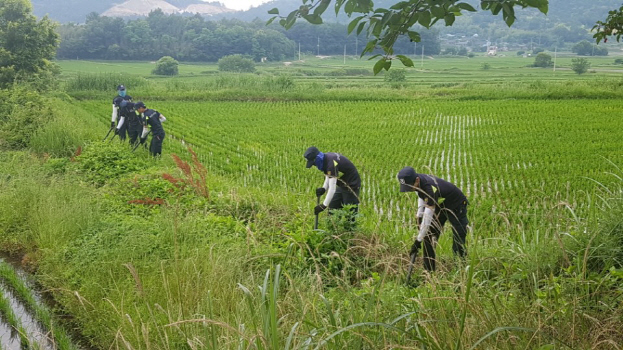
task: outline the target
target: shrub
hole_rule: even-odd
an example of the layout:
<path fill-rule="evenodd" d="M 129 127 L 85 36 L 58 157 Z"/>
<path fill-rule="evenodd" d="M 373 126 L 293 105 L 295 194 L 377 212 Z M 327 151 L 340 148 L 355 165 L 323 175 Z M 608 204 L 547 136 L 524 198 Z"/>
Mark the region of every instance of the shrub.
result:
<path fill-rule="evenodd" d="M 599 47 L 590 43 L 589 41 L 583 40 L 572 47 L 572 52 L 576 53 L 582 56 L 607 56 L 609 51 L 605 48 Z"/>
<path fill-rule="evenodd" d="M 487 70 L 491 69 L 491 65 L 488 63 L 483 63 L 481 66 L 481 67 L 483 70 Z"/>
<path fill-rule="evenodd" d="M 165 56 L 161 58 L 156 62 L 156 68 L 152 72 L 152 74 L 157 75 L 164 75 L 171 76 L 178 75 L 178 70 L 179 62 L 173 58 L 169 56 Z"/>
<path fill-rule="evenodd" d="M 533 66 L 536 67 L 540 67 L 544 68 L 551 67 L 553 64 L 551 55 L 541 52 L 535 58 L 535 60 Z"/>
<path fill-rule="evenodd" d="M 242 55 L 237 54 L 223 57 L 219 59 L 218 63 L 219 71 L 228 72 L 236 72 L 240 73 L 243 72 L 247 72 L 251 73 L 255 72 L 255 65 L 254 61 L 248 58 L 243 57 Z"/>
<path fill-rule="evenodd" d="M 53 114 L 47 101 L 36 92 L 23 88 L 14 88 L 16 89 L 0 91 L 0 149 L 20 149 L 28 146 L 32 137 L 39 128 L 45 123 L 49 123 L 53 119 Z"/>
<path fill-rule="evenodd" d="M 406 82 L 406 71 L 403 69 L 392 69 L 387 72 L 387 73 L 384 78 L 385 82 L 395 83 L 399 83 Z"/>
<path fill-rule="evenodd" d="M 590 67 L 590 64 L 586 58 L 576 58 L 572 59 L 571 69 L 579 75 L 587 72 Z"/>
<path fill-rule="evenodd" d="M 116 179 L 126 174 L 137 171 L 146 169 L 148 165 L 147 159 L 129 151 L 127 144 L 121 144 L 117 142 L 99 142 L 91 145 L 85 149 L 80 156 L 76 157 L 76 163 L 78 168 L 83 174 L 85 178 L 96 185 L 101 186 L 112 179 Z"/>
<path fill-rule="evenodd" d="M 615 59 L 614 63 L 617 64 L 623 64 L 623 60 L 622 58 L 618 58 L 616 59 Z"/>

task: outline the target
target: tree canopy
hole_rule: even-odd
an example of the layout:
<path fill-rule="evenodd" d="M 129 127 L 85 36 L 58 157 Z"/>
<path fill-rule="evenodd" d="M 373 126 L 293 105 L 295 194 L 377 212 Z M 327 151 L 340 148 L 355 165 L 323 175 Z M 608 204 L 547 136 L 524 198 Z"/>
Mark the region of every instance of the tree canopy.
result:
<path fill-rule="evenodd" d="M 457 0 L 414 0 L 398 1 L 389 8 L 374 8 L 373 0 L 301 0 L 302 6 L 285 16 L 280 16 L 279 9 L 275 8 L 269 11 L 274 17 L 269 20 L 269 24 L 278 18 L 282 26 L 287 29 L 291 28 L 298 19 L 303 19 L 313 24 L 323 24 L 322 16 L 332 3 L 336 14 L 343 12 L 351 18 L 355 16 L 348 25 L 348 33 L 354 32 L 358 34 L 366 30 L 369 41 L 360 54 L 371 53 L 380 48 L 385 54 L 372 56 L 372 58 L 382 56 L 374 67 L 375 74 L 383 69 L 388 70 L 391 66 L 393 59 L 399 59 L 405 66 L 413 66 L 413 62 L 407 57 L 403 55 L 394 55 L 394 45 L 399 37 L 407 35 L 411 41 L 417 42 L 421 40 L 420 33 L 412 29 L 418 24 L 426 28 L 430 28 L 440 21 L 444 22 L 446 26 L 452 26 L 457 16 L 461 16 L 465 12 L 477 12 L 475 8 L 468 3 Z M 501 14 L 506 24 L 510 27 L 515 21 L 515 8 L 536 8 L 544 14 L 548 12 L 549 0 L 482 0 L 480 6 L 481 10 L 490 12 L 494 15 Z"/>
<path fill-rule="evenodd" d="M 32 8 L 29 0 L 0 0 L 0 87 L 5 87 L 11 84 L 17 79 L 29 79 L 34 76 L 48 73 L 51 69 L 51 61 L 55 56 L 58 43 L 58 35 L 55 31 L 55 25 L 46 17 L 38 21 L 32 13 Z"/>

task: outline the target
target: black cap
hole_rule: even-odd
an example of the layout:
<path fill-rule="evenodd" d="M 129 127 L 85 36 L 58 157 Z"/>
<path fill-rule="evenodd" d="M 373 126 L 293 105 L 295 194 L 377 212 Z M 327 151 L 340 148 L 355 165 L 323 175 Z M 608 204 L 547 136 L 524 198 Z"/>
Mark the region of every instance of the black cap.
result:
<path fill-rule="evenodd" d="M 145 108 L 146 108 L 146 105 L 141 101 L 134 103 L 134 109 Z"/>
<path fill-rule="evenodd" d="M 400 183 L 400 192 L 411 192 L 415 190 L 415 182 L 418 175 L 412 167 L 405 167 L 399 171 L 397 177 Z"/>
<path fill-rule="evenodd" d="M 307 159 L 307 163 L 306 168 L 309 168 L 314 164 L 316 156 L 321 152 L 315 146 L 311 146 L 306 150 L 304 154 L 304 158 Z"/>
<path fill-rule="evenodd" d="M 118 85 L 117 87 L 117 91 L 121 91 L 126 90 L 126 87 L 123 85 Z"/>

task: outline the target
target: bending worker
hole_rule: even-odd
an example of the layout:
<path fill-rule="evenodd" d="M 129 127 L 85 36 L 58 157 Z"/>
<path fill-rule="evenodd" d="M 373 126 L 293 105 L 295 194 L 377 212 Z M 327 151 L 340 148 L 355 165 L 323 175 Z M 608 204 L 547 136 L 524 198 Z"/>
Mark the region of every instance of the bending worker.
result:
<path fill-rule="evenodd" d="M 132 101 L 132 97 L 127 94 L 126 89 L 124 85 L 117 85 L 117 91 L 118 95 L 113 99 L 111 123 L 111 128 L 114 128 L 118 118 L 122 118 L 122 108 L 125 112 L 127 103 Z M 125 140 L 126 136 L 127 124 L 123 124 L 123 119 L 120 120 L 116 127 L 115 132 L 121 140 Z"/>
<path fill-rule="evenodd" d="M 140 114 L 143 121 L 143 130 L 140 142 L 142 145 L 146 140 L 148 135 L 151 131 L 152 137 L 149 150 L 153 157 L 161 155 L 163 142 L 165 137 L 165 133 L 161 123 L 167 120 L 162 114 L 155 110 L 146 108 L 146 105 L 142 102 L 137 102 L 134 106 L 135 110 Z"/>
<path fill-rule="evenodd" d="M 312 146 L 305 151 L 304 156 L 307 161 L 306 167 L 316 166 L 321 171 L 325 174 L 324 186 L 316 189 L 316 195 L 319 197 L 326 193 L 325 201 L 314 208 L 314 213 L 318 214 L 327 208 L 332 209 L 339 209 L 346 205 L 355 205 L 352 213 L 358 213 L 359 196 L 361 184 L 361 180 L 358 171 L 352 162 L 344 156 L 338 153 L 322 153 L 317 148 Z"/>
<path fill-rule="evenodd" d="M 428 271 L 435 271 L 435 245 L 443 229 L 445 223 L 448 219 L 452 225 L 453 235 L 453 253 L 463 258 L 466 254 L 465 246 L 466 242 L 467 227 L 469 223 L 467 216 L 467 208 L 468 202 L 462 191 L 452 183 L 431 175 L 419 174 L 411 167 L 402 168 L 397 176 L 400 183 L 400 192 L 418 192 L 418 212 L 417 212 L 419 231 L 410 252 L 410 257 L 417 256 L 424 242 L 423 258 L 424 268 Z"/>

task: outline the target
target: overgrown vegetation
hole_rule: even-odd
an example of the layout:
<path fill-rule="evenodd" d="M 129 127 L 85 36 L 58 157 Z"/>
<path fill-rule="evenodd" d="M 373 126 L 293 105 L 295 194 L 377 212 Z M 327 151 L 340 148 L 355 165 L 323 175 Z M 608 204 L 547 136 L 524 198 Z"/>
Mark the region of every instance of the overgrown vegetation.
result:
<path fill-rule="evenodd" d="M 583 348 L 620 342 L 622 260 L 620 219 L 623 209 L 620 186 L 614 177 L 592 193 L 570 192 L 552 201 L 570 204 L 551 207 L 545 199 L 522 220 L 520 212 L 495 212 L 486 199 L 475 201 L 471 217 L 478 224 L 477 235 L 470 235 L 470 260 L 464 263 L 452 260 L 445 242 L 441 242 L 440 269 L 434 276 L 420 276 L 414 289 L 403 286 L 407 247 L 402 235 L 389 234 L 388 226 L 375 223 L 374 214 L 365 209 L 356 228 L 345 212 L 334 215 L 317 231 L 312 230 L 304 193 L 275 193 L 262 186 L 251 186 L 253 169 L 247 169 L 241 179 L 234 170 L 240 156 L 255 152 L 270 160 L 262 151 L 241 143 L 238 154 L 226 156 L 220 172 L 198 144 L 191 153 L 177 142 L 167 142 L 167 151 L 175 155 L 154 163 L 140 150 L 133 154 L 119 142 L 102 143 L 89 131 L 106 129 L 98 111 L 109 107 L 102 99 L 77 103 L 54 100 L 45 101 L 57 120 L 67 120 L 73 128 L 61 128 L 45 123 L 33 135 L 64 135 L 64 139 L 89 140 L 80 152 L 59 151 L 54 157 L 37 157 L 21 151 L 0 154 L 0 244 L 18 256 L 26 255 L 41 282 L 96 347 L 140 347 L 147 344 L 164 348 L 239 348 L 371 348 L 396 347 L 437 349 L 495 347 L 501 349 L 559 347 Z M 264 133 L 252 120 L 262 118 L 262 105 L 251 102 L 248 114 L 241 103 L 236 106 L 245 126 L 258 135 Z M 168 120 L 167 131 L 192 143 L 202 139 L 180 130 L 196 130 L 190 118 Z M 208 107 L 211 116 L 233 108 L 231 102 Z M 49 141 L 52 149 L 66 149 L 55 145 L 56 136 L 39 139 L 39 150 Z M 314 113 L 337 115 L 325 106 L 314 105 Z M 271 113 L 274 125 L 281 125 L 277 103 Z M 538 91 L 554 89 L 552 84 L 540 83 Z M 419 108 L 430 109 L 432 105 L 418 100 Z M 341 103 L 339 109 L 350 110 L 354 105 Z M 465 103 L 458 107 L 465 113 L 472 113 Z M 265 167 L 262 178 L 271 175 L 271 167 Z M 470 87 L 449 86 L 441 89 L 474 89 Z M 74 120 L 60 110 L 73 110 Z M 609 169 L 620 177 L 620 170 L 610 165 Z M 446 127 L 436 118 L 438 131 Z M 216 133 L 204 140 L 219 140 Z M 290 115 L 289 130 L 296 125 Z M 223 139 L 211 152 L 225 145 Z M 480 106 L 487 100 L 477 100 L 473 104 Z M 576 156 L 576 168 L 583 165 Z M 588 208 L 576 203 L 592 203 Z M 191 107 L 185 100 L 180 105 Z"/>

